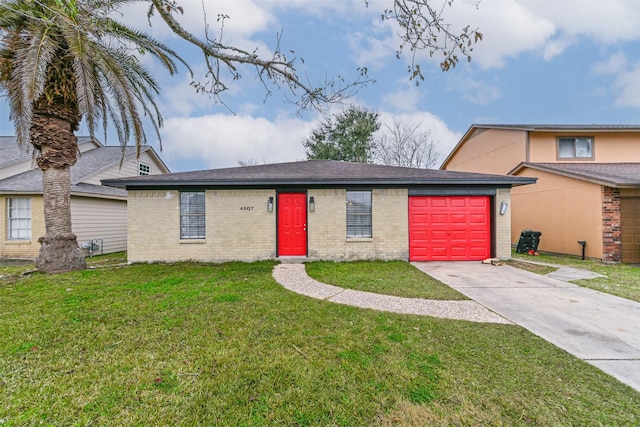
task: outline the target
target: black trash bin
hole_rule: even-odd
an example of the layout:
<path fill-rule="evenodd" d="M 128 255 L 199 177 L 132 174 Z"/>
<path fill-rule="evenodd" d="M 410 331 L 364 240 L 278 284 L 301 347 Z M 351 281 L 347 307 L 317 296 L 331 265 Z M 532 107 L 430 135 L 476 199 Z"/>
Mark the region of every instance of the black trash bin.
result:
<path fill-rule="evenodd" d="M 537 251 L 540 240 L 541 232 L 532 230 L 522 230 L 519 241 L 516 249 L 516 253 L 527 253 L 531 251 Z"/>

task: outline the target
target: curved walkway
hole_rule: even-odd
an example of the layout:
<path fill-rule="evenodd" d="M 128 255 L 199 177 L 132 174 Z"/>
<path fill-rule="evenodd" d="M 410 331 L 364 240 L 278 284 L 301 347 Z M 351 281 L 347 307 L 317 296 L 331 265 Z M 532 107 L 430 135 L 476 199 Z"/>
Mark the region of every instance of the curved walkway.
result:
<path fill-rule="evenodd" d="M 445 300 L 431 300 L 419 298 L 406 298 L 353 290 L 318 282 L 307 275 L 304 264 L 279 264 L 274 267 L 273 274 L 274 279 L 285 288 L 297 293 L 314 298 L 357 307 L 397 313 L 410 314 L 487 323 L 514 324 L 472 300 L 455 301 Z"/>

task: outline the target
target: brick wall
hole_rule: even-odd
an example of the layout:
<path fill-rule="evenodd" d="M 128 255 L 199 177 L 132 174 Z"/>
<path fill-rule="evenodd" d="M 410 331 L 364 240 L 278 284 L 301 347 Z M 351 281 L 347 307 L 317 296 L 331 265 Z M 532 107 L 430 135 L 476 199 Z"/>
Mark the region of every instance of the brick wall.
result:
<path fill-rule="evenodd" d="M 204 261 L 222 261 L 235 260 L 250 261 L 275 257 L 276 241 L 275 227 L 276 221 L 276 212 L 267 212 L 267 201 L 269 197 L 275 197 L 275 190 L 207 190 L 205 194 L 206 212 L 206 239 L 180 239 L 180 197 L 178 191 L 129 191 L 128 196 L 128 261 L 135 262 L 191 260 Z"/>
<path fill-rule="evenodd" d="M 408 259 L 408 193 L 406 189 L 378 190 L 372 190 L 372 238 L 346 238 L 346 189 L 335 190 L 309 190 L 308 197 L 313 196 L 315 201 L 315 212 L 308 212 L 308 227 L 309 257 L 314 258 L 340 260 L 365 259 Z"/>
<path fill-rule="evenodd" d="M 498 189 L 495 199 L 495 208 L 492 214 L 495 219 L 495 246 L 496 250 L 495 257 L 502 259 L 511 259 L 511 202 L 510 189 Z M 507 203 L 507 209 L 504 215 L 500 215 L 501 204 L 503 201 Z"/>
<path fill-rule="evenodd" d="M 620 190 L 605 186 L 602 186 L 602 233 L 603 249 L 602 260 L 606 262 L 620 262 L 622 258 L 621 229 L 620 196 Z"/>
<path fill-rule="evenodd" d="M 275 258 L 277 229 L 276 220 L 277 205 L 272 212 L 267 212 L 267 199 L 272 196 L 276 202 L 276 190 L 206 190 L 205 197 L 207 210 L 205 239 L 180 239 L 179 191 L 130 191 L 128 197 L 128 258 L 130 262 L 167 261 L 186 260 L 217 261 L 238 260 L 247 261 Z M 307 213 L 308 258 L 339 260 L 370 259 L 408 259 L 408 191 L 404 189 L 373 189 L 372 194 L 372 238 L 346 238 L 346 189 L 313 189 L 308 191 L 308 197 L 314 197 L 316 211 Z M 511 202 L 509 189 L 500 189 L 495 199 L 496 248 L 496 257 L 510 258 L 510 205 L 504 216 L 499 214 L 501 201 Z"/>

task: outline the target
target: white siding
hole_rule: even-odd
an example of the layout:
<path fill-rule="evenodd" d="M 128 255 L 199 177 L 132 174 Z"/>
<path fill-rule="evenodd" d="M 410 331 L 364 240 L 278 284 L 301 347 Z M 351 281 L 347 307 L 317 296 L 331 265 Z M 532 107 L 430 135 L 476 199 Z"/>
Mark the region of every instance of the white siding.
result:
<path fill-rule="evenodd" d="M 0 168 L 0 179 L 2 179 L 22 173 L 33 169 L 36 167 L 33 161 L 29 158 L 19 162 L 15 163 L 5 167 Z"/>
<path fill-rule="evenodd" d="M 92 140 L 89 140 L 85 142 L 80 142 L 78 145 L 78 149 L 81 153 L 101 147 L 102 145 L 96 141 Z"/>
<path fill-rule="evenodd" d="M 125 160 L 121 168 L 119 162 L 111 167 L 83 179 L 82 182 L 90 184 L 101 185 L 101 179 L 107 179 L 137 176 L 138 174 L 138 163 L 141 162 L 151 166 L 150 175 L 162 173 L 165 171 L 148 152 L 142 152 L 139 158 L 133 157 Z"/>
<path fill-rule="evenodd" d="M 72 225 L 73 231 L 77 236 L 78 243 L 82 248 L 82 244 L 95 239 L 102 239 L 102 252 L 107 253 L 123 251 L 127 250 L 127 205 L 126 201 L 79 197 L 72 197 L 71 204 Z M 89 254 L 88 249 L 82 249 L 85 254 Z M 100 254 L 100 250 L 93 254 Z"/>

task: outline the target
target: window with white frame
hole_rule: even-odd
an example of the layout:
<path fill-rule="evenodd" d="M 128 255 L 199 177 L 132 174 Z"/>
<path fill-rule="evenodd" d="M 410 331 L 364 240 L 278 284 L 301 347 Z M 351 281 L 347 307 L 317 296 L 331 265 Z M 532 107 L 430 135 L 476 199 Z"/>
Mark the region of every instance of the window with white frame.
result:
<path fill-rule="evenodd" d="M 143 176 L 150 175 L 151 171 L 151 167 L 150 165 L 145 163 L 139 162 L 138 167 L 138 175 Z"/>
<path fill-rule="evenodd" d="M 7 198 L 7 236 L 9 240 L 31 240 L 31 198 L 25 197 L 20 198 Z"/>
<path fill-rule="evenodd" d="M 372 238 L 372 200 L 371 191 L 347 191 L 346 196 L 346 224 L 347 238 Z"/>
<path fill-rule="evenodd" d="M 205 208 L 205 195 L 204 191 L 195 191 L 191 192 L 180 192 L 180 239 L 205 239 L 205 234 L 206 211 Z"/>
<path fill-rule="evenodd" d="M 593 159 L 593 137 L 562 137 L 558 139 L 558 159 Z"/>

